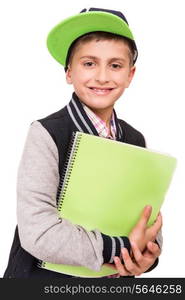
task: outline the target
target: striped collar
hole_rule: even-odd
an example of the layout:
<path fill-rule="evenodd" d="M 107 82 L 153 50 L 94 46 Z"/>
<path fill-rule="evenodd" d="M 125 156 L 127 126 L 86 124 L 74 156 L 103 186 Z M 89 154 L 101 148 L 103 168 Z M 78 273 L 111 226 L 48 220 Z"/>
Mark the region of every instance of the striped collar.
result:
<path fill-rule="evenodd" d="M 73 93 L 72 98 L 67 106 L 67 110 L 69 114 L 69 115 L 78 131 L 91 134 L 98 136 L 100 136 L 99 135 L 91 120 L 90 120 L 85 111 L 81 102 L 78 97 L 75 93 Z M 123 141 L 123 131 L 119 123 L 115 110 L 113 109 L 115 123 L 117 135 L 116 140 L 119 141 Z"/>
<path fill-rule="evenodd" d="M 87 106 L 83 103 L 82 104 L 83 108 L 96 129 L 100 137 L 108 138 L 116 140 L 116 127 L 115 122 L 114 113 L 111 114 L 110 125 L 110 131 L 109 133 L 109 129 L 104 121 L 98 116 Z"/>

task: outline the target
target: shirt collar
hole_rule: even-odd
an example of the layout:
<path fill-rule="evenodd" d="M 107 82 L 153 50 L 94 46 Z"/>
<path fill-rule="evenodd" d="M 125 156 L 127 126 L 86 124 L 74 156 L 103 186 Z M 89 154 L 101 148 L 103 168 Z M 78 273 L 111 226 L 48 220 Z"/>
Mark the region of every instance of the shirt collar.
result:
<path fill-rule="evenodd" d="M 116 129 L 114 113 L 112 112 L 111 116 L 110 125 L 110 134 L 109 132 L 109 128 L 107 127 L 105 122 L 100 118 L 87 106 L 83 103 L 82 104 L 82 105 L 87 115 L 93 124 L 97 131 L 99 135 L 99 136 L 116 140 Z"/>
<path fill-rule="evenodd" d="M 91 134 L 98 136 L 100 136 L 99 135 L 96 129 L 91 120 L 88 116 L 86 112 L 83 107 L 82 102 L 75 93 L 76 92 L 73 92 L 72 97 L 70 101 L 66 106 L 66 109 L 74 125 L 78 131 Z M 124 142 L 124 140 L 125 134 L 121 125 L 121 120 L 118 119 L 117 116 L 115 109 L 113 109 L 114 118 L 115 122 L 116 130 L 116 140 L 119 141 Z"/>

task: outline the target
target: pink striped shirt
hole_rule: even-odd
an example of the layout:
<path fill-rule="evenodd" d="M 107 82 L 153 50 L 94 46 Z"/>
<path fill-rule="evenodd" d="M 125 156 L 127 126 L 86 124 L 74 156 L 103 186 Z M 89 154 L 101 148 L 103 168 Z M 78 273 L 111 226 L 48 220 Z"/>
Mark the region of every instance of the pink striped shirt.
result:
<path fill-rule="evenodd" d="M 88 107 L 84 104 L 82 103 L 84 109 L 87 115 L 92 122 L 94 126 L 98 133 L 98 135 L 102 137 L 111 139 L 116 140 L 116 126 L 115 122 L 114 113 L 112 112 L 110 123 L 110 134 L 109 132 L 109 128 L 107 127 L 105 122 L 101 119 Z"/>

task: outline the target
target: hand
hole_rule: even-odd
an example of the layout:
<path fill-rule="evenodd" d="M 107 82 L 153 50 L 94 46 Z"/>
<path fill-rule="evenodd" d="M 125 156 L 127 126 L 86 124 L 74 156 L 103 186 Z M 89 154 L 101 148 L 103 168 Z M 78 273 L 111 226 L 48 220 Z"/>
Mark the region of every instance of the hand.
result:
<path fill-rule="evenodd" d="M 114 259 L 115 265 L 109 264 L 105 264 L 108 266 L 119 272 L 118 273 L 117 276 L 118 278 L 118 275 L 123 276 L 138 276 L 149 269 L 154 263 L 158 256 L 160 255 L 161 251 L 158 245 L 157 244 L 150 241 L 150 242 L 147 243 L 147 247 L 143 254 L 135 243 L 132 243 L 133 257 L 134 258 L 131 258 L 126 248 L 122 248 L 122 255 L 124 262 L 124 266 L 121 262 L 120 258 L 116 257 Z"/>
<path fill-rule="evenodd" d="M 153 225 L 152 225 L 148 227 L 147 224 L 150 217 L 151 216 L 152 208 L 151 206 L 146 206 L 143 210 L 140 218 L 138 222 L 134 228 L 132 230 L 129 235 L 129 239 L 132 244 L 132 242 L 136 243 L 142 253 L 146 246 L 149 241 L 154 241 L 156 238 L 157 234 L 161 228 L 162 226 L 162 218 L 161 213 L 159 213 L 156 220 Z"/>

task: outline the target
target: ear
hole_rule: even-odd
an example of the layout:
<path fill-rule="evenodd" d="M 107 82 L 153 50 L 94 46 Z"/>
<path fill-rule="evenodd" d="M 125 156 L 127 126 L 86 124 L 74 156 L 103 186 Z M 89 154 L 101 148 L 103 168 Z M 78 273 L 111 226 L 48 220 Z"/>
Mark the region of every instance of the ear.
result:
<path fill-rule="evenodd" d="M 72 84 L 71 72 L 71 68 L 70 65 L 69 65 L 66 72 L 66 81 L 68 84 Z"/>
<path fill-rule="evenodd" d="M 126 88 L 128 88 L 134 76 L 136 69 L 136 67 L 134 66 L 132 66 L 129 71 L 127 81 Z"/>

